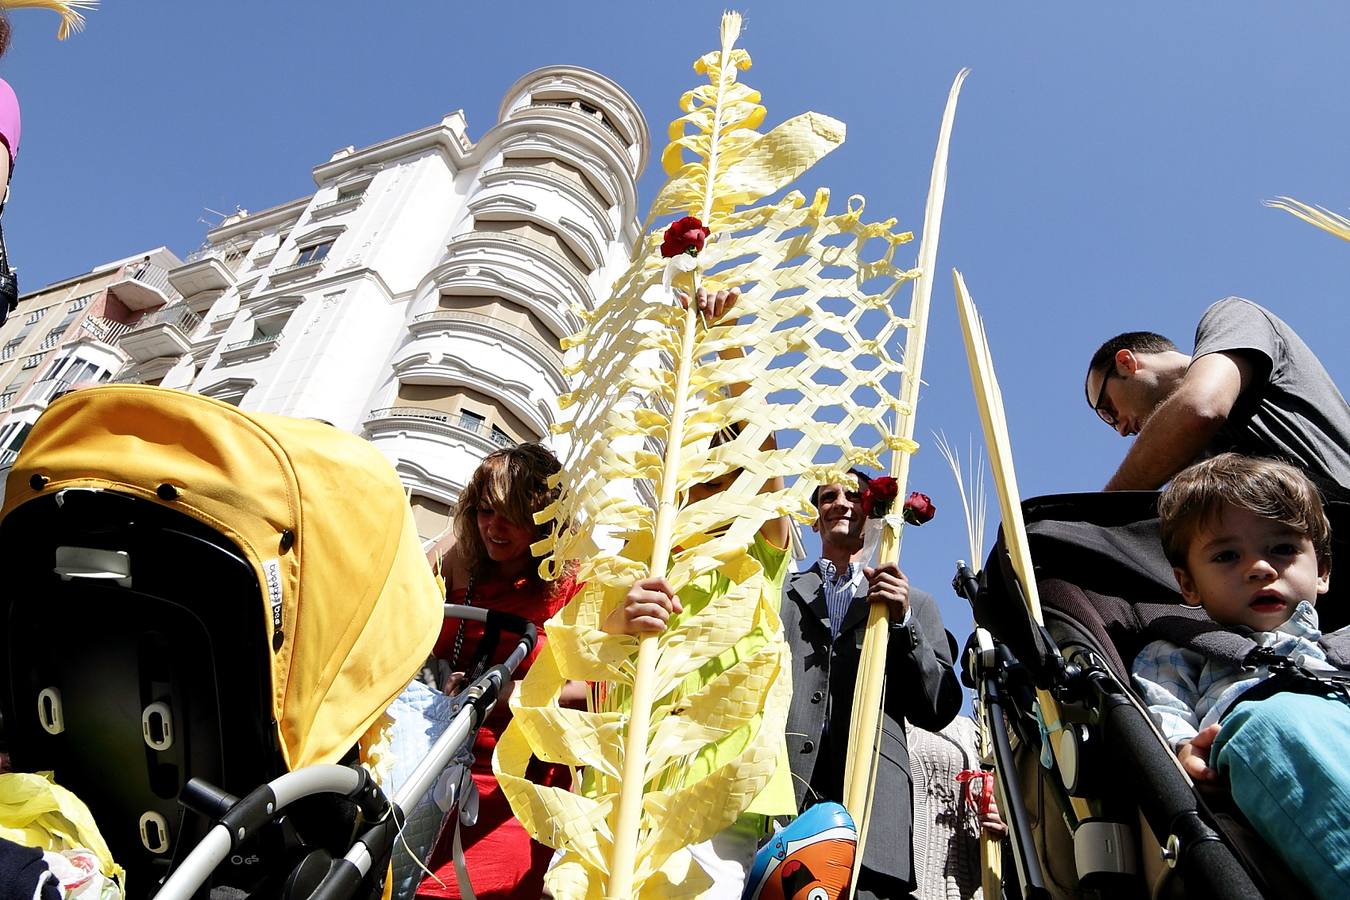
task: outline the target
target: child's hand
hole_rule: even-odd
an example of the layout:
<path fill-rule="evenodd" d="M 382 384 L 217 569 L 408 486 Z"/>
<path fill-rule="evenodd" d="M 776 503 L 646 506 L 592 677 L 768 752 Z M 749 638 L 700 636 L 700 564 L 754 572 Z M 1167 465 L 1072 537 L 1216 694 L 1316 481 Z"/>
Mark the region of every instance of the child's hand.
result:
<path fill-rule="evenodd" d="M 1177 755 L 1182 764 L 1183 768 L 1196 784 L 1218 781 L 1218 772 L 1209 765 L 1209 754 L 1221 727 L 1216 723 L 1202 730 L 1191 740 L 1183 743 L 1177 750 Z"/>
<path fill-rule="evenodd" d="M 695 291 L 695 301 L 698 309 L 709 322 L 717 322 L 733 308 L 740 295 L 740 289 L 722 290 L 710 295 L 704 288 L 700 287 Z M 688 309 L 690 301 L 688 292 L 680 291 L 678 297 L 682 308 Z"/>
<path fill-rule="evenodd" d="M 901 572 L 895 564 L 891 563 L 874 569 L 864 567 L 864 574 L 869 584 L 868 602 L 884 601 L 888 604 L 891 622 L 902 623 L 909 609 L 909 585 L 907 577 Z"/>
<path fill-rule="evenodd" d="M 442 692 L 447 695 L 452 695 L 457 694 L 463 690 L 468 686 L 468 682 L 466 673 L 461 671 L 449 672 L 445 677 L 442 687 Z"/>
<path fill-rule="evenodd" d="M 673 590 L 663 577 L 649 578 L 636 581 L 626 595 L 622 606 L 615 609 L 606 619 L 601 629 L 610 634 L 629 634 L 658 633 L 664 631 L 670 615 L 682 612 L 682 607 Z"/>
<path fill-rule="evenodd" d="M 1008 829 L 1002 818 L 995 798 L 991 796 L 987 809 L 978 814 L 979 825 L 988 836 L 996 840 L 1007 834 Z"/>

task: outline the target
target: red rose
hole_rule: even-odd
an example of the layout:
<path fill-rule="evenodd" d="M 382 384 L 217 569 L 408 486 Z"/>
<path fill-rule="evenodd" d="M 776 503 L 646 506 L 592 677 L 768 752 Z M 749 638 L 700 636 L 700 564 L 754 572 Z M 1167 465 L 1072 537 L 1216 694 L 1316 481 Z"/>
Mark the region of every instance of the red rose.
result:
<path fill-rule="evenodd" d="M 687 216 L 670 225 L 664 235 L 661 247 L 661 255 L 666 258 L 671 258 L 683 253 L 696 255 L 701 252 L 710 233 L 697 217 Z"/>
<path fill-rule="evenodd" d="M 912 492 L 905 502 L 903 509 L 903 517 L 905 522 L 916 526 L 922 525 L 932 519 L 936 511 L 935 507 L 928 495 L 918 492 Z"/>
<path fill-rule="evenodd" d="M 886 515 L 898 494 L 898 485 L 895 479 L 889 476 L 883 476 L 871 480 L 867 483 L 863 491 L 862 501 L 864 518 L 880 518 Z"/>

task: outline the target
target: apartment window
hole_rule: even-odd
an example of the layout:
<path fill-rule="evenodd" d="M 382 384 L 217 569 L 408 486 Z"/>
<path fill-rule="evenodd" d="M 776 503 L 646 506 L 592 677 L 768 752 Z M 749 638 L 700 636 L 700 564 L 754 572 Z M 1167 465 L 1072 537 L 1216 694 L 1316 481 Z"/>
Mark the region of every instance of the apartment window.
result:
<path fill-rule="evenodd" d="M 485 430 L 486 420 L 484 416 L 466 410 L 462 410 L 460 414 L 460 427 L 466 430 L 472 431 L 476 433 L 480 433 Z"/>
<path fill-rule="evenodd" d="M 345 187 L 340 187 L 336 198 L 336 202 L 341 202 L 354 199 L 363 195 L 367 185 L 363 184 Z"/>
<path fill-rule="evenodd" d="M 323 260 L 328 254 L 333 245 L 333 241 L 329 240 L 324 242 L 307 247 L 301 250 L 297 259 L 295 265 L 302 265 Z"/>
<path fill-rule="evenodd" d="M 39 322 L 51 307 L 46 307 L 35 311 L 28 316 L 25 323 L 26 326 L 31 326 Z"/>
<path fill-rule="evenodd" d="M 502 447 L 510 447 L 514 446 L 516 442 L 509 435 L 496 425 L 491 426 L 491 438 L 494 443 Z"/>
<path fill-rule="evenodd" d="M 37 353 L 26 357 L 22 365 L 22 369 L 26 370 L 36 368 L 41 362 L 46 353 Z"/>
<path fill-rule="evenodd" d="M 6 343 L 0 353 L 0 361 L 5 361 L 11 359 L 16 351 L 19 345 L 23 343 L 24 337 L 17 337 Z"/>

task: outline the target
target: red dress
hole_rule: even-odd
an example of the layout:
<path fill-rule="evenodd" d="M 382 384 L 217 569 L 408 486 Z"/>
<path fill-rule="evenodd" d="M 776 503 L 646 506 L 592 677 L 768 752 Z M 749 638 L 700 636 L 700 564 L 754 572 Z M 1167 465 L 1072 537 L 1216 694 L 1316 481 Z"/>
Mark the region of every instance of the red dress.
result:
<path fill-rule="evenodd" d="M 538 900 L 543 890 L 543 876 L 554 850 L 534 841 L 514 817 L 491 769 L 493 749 L 510 719 L 508 704 L 499 703 L 476 736 L 472 774 L 480 795 L 479 818 L 474 826 L 462 827 L 461 838 L 471 887 L 480 900 Z M 539 641 L 530 657 L 515 671 L 514 678 L 522 679 L 544 644 L 543 623 L 571 598 L 577 587 L 571 579 L 564 580 L 550 596 L 551 585 L 524 579 L 479 579 L 474 586 L 473 604 L 527 618 L 539 626 Z M 443 830 L 431 855 L 430 867 L 445 885 L 444 889 L 429 877 L 418 886 L 417 897 L 460 898 L 452 855 L 455 818 L 451 818 Z M 451 659 L 459 626 L 466 628 L 457 665 L 463 669 L 473 658 L 484 631 L 482 623 L 446 620 L 434 651 L 437 658 Z M 567 787 L 571 783 L 568 767 L 532 760 L 526 774 L 530 780 L 541 785 Z M 516 644 L 513 635 L 503 635 L 488 663 L 502 663 Z M 461 589 L 450 593 L 449 602 L 463 602 L 468 591 Z"/>

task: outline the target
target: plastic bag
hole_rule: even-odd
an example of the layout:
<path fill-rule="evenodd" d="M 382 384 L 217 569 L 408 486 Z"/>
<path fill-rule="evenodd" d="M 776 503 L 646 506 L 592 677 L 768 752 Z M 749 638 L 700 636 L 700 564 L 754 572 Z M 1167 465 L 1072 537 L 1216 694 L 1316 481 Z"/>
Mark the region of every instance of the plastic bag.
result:
<path fill-rule="evenodd" d="M 98 870 L 104 881 L 97 892 L 91 891 L 88 882 L 82 891 L 70 896 L 102 900 L 122 897 L 120 886 L 125 880 L 125 872 L 114 861 L 87 807 L 76 795 L 52 781 L 49 773 L 0 773 L 0 836 L 16 843 L 64 855 L 66 851 L 81 850 L 90 852 L 98 863 Z M 67 857 L 77 866 L 78 854 Z"/>

